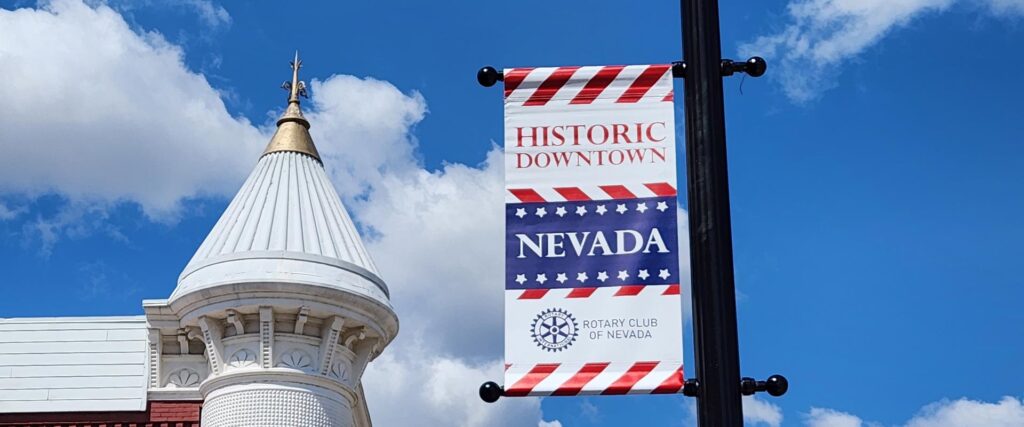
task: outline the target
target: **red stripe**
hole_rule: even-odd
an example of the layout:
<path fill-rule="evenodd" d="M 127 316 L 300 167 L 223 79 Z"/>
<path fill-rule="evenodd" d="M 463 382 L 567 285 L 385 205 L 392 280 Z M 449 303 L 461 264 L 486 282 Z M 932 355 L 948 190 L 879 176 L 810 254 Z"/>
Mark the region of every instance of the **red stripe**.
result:
<path fill-rule="evenodd" d="M 652 394 L 672 394 L 677 393 L 682 389 L 684 382 L 683 367 L 682 366 L 672 373 L 668 378 L 652 391 Z"/>
<path fill-rule="evenodd" d="M 678 284 L 675 284 L 671 285 L 664 291 L 662 295 L 679 295 L 680 293 L 680 285 Z"/>
<path fill-rule="evenodd" d="M 536 365 L 522 378 L 505 391 L 505 396 L 510 396 L 519 397 L 528 395 L 535 387 L 557 369 L 559 364 L 540 364 Z"/>
<path fill-rule="evenodd" d="M 662 102 L 670 102 L 674 101 L 674 91 L 670 91 L 662 100 Z"/>
<path fill-rule="evenodd" d="M 621 286 L 619 290 L 613 296 L 634 296 L 639 294 L 647 285 L 624 285 L 626 286 Z"/>
<path fill-rule="evenodd" d="M 505 92 L 504 96 L 507 98 L 525 79 L 530 72 L 533 71 L 533 68 L 515 68 L 505 73 L 503 79 L 505 87 Z"/>
<path fill-rule="evenodd" d="M 527 299 L 540 299 L 544 297 L 548 293 L 549 289 L 530 289 L 528 290 L 524 290 L 518 299 L 522 300 Z"/>
<path fill-rule="evenodd" d="M 553 98 L 553 97 L 565 84 L 580 67 L 578 66 L 571 66 L 569 67 L 559 67 L 540 85 L 527 101 L 524 102 L 523 106 L 535 106 L 544 105 Z"/>
<path fill-rule="evenodd" d="M 605 66 L 595 76 L 591 78 L 581 91 L 570 102 L 570 104 L 590 104 L 613 82 L 615 78 L 624 68 L 624 66 Z"/>
<path fill-rule="evenodd" d="M 602 372 L 610 363 L 590 363 L 586 364 L 572 377 L 556 389 L 551 395 L 554 396 L 575 396 L 582 390 L 585 385 Z"/>
<path fill-rule="evenodd" d="M 543 202 L 547 201 L 538 193 L 532 189 L 527 188 L 525 189 L 509 189 L 509 191 L 523 203 Z"/>
<path fill-rule="evenodd" d="M 607 395 L 627 394 L 637 382 L 641 380 L 657 366 L 659 362 L 637 362 L 624 374 L 600 394 Z"/>
<path fill-rule="evenodd" d="M 651 65 L 641 73 L 641 74 L 616 102 L 619 103 L 634 103 L 638 101 L 663 77 L 670 67 L 669 65 Z"/>
<path fill-rule="evenodd" d="M 557 187 L 553 189 L 569 201 L 589 201 L 592 199 L 578 187 Z"/>
<path fill-rule="evenodd" d="M 584 287 L 582 288 L 576 288 L 571 291 L 565 298 L 587 298 L 591 296 L 597 289 L 596 287 Z"/>
<path fill-rule="evenodd" d="M 663 182 L 661 183 L 648 183 L 644 185 L 658 196 L 660 197 L 675 196 L 677 193 L 676 189 L 668 183 Z"/>
<path fill-rule="evenodd" d="M 599 187 L 604 191 L 611 197 L 615 199 L 619 199 L 636 198 L 636 196 L 624 186 L 620 185 L 608 185 Z"/>

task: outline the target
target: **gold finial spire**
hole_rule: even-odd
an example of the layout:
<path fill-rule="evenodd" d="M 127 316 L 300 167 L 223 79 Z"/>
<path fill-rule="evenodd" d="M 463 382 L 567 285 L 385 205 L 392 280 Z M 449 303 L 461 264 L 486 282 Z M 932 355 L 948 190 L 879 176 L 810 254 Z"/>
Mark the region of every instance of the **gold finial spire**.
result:
<path fill-rule="evenodd" d="M 276 152 L 296 152 L 306 154 L 321 162 L 318 152 L 308 131 L 310 124 L 303 116 L 300 106 L 300 96 L 308 97 L 305 83 L 297 77 L 302 64 L 297 49 L 294 59 L 291 63 L 292 73 L 292 79 L 283 83 L 281 87 L 289 91 L 288 105 L 284 113 L 277 122 L 278 128 L 263 154 L 264 155 Z"/>
<path fill-rule="evenodd" d="M 305 83 L 298 79 L 298 74 L 302 64 L 300 59 L 298 50 L 296 50 L 294 59 L 291 63 L 293 74 L 291 82 L 286 82 L 283 86 L 290 90 L 290 94 L 288 102 L 291 103 L 299 103 L 299 96 L 308 97 L 306 90 Z"/>

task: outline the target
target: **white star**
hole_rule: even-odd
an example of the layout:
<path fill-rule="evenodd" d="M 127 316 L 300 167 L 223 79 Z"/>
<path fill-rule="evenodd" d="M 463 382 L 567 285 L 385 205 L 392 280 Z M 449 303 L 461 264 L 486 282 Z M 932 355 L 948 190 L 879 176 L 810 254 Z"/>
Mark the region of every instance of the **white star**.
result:
<path fill-rule="evenodd" d="M 582 283 L 583 282 L 585 282 L 588 278 L 588 276 L 586 272 L 581 272 L 577 274 L 577 276 L 576 280 Z"/>
<path fill-rule="evenodd" d="M 627 270 L 620 270 L 617 276 L 621 281 L 625 281 L 630 276 Z"/>
<path fill-rule="evenodd" d="M 609 276 L 607 275 L 606 271 L 602 271 L 598 273 L 597 279 L 603 282 L 607 280 Z"/>
<path fill-rule="evenodd" d="M 646 202 L 639 202 L 641 203 L 637 203 L 636 210 L 640 212 L 640 213 L 644 213 L 648 208 L 646 204 Z"/>
<path fill-rule="evenodd" d="M 546 208 L 542 207 L 540 207 L 535 210 L 535 215 L 542 218 L 547 214 Z"/>
<path fill-rule="evenodd" d="M 563 283 L 568 280 L 566 274 L 564 273 L 558 273 L 556 279 L 554 279 L 560 283 Z"/>
<path fill-rule="evenodd" d="M 517 208 L 516 211 L 515 216 L 519 217 L 520 219 L 526 216 L 527 214 L 525 208 Z"/>
<path fill-rule="evenodd" d="M 585 206 L 583 205 L 581 205 L 577 207 L 575 212 L 576 212 L 577 215 L 582 216 L 586 214 L 587 212 L 587 210 Z"/>
<path fill-rule="evenodd" d="M 663 202 L 658 202 L 657 205 L 656 209 L 662 212 L 663 212 L 668 209 L 668 207 L 667 203 L 662 201 Z"/>
<path fill-rule="evenodd" d="M 616 210 L 617 213 L 624 214 L 627 210 L 627 208 L 625 204 L 618 204 Z"/>
<path fill-rule="evenodd" d="M 558 215 L 560 217 L 564 217 L 564 214 L 565 216 L 567 212 L 564 206 L 558 206 L 556 209 L 556 215 Z"/>
<path fill-rule="evenodd" d="M 599 215 L 604 215 L 607 211 L 606 207 L 602 204 L 603 205 L 598 205 L 596 209 L 596 213 L 601 214 Z"/>
<path fill-rule="evenodd" d="M 545 283 L 548 280 L 545 273 L 540 273 L 542 274 L 537 274 L 536 279 L 537 282 L 541 284 Z"/>
<path fill-rule="evenodd" d="M 663 280 L 667 279 L 670 275 L 668 269 L 660 269 L 659 272 L 658 276 Z"/>
<path fill-rule="evenodd" d="M 521 285 L 525 282 L 527 281 L 525 274 L 517 274 L 516 277 L 515 282 L 519 283 Z"/>
<path fill-rule="evenodd" d="M 638 273 L 638 277 L 643 280 L 645 280 L 650 276 L 647 269 L 640 269 Z"/>

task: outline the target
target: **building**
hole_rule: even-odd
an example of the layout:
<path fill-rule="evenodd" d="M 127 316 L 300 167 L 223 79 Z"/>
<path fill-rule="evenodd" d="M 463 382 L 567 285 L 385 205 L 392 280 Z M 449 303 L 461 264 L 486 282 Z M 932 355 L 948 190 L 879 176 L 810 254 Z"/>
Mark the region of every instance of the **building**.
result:
<path fill-rule="evenodd" d="M 24 425 L 125 426 L 371 426 L 360 380 L 365 368 L 397 334 L 398 320 L 389 303 L 389 292 L 325 172 L 299 104 L 306 87 L 297 77 L 301 64 L 296 53 L 286 109 L 271 140 L 247 180 L 181 274 L 169 299 L 143 301 L 144 315 L 120 317 L 0 319 L 0 426 Z"/>

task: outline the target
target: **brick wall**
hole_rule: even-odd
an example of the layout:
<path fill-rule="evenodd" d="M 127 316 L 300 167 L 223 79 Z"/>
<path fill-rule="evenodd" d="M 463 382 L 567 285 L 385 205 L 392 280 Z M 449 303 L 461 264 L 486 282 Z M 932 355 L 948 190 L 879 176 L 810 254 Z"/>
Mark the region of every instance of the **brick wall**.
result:
<path fill-rule="evenodd" d="M 0 426 L 7 427 L 159 427 L 199 427 L 200 413 L 202 402 L 152 401 L 147 404 L 147 410 L 142 412 L 75 412 L 53 413 L 16 413 L 0 414 Z"/>

